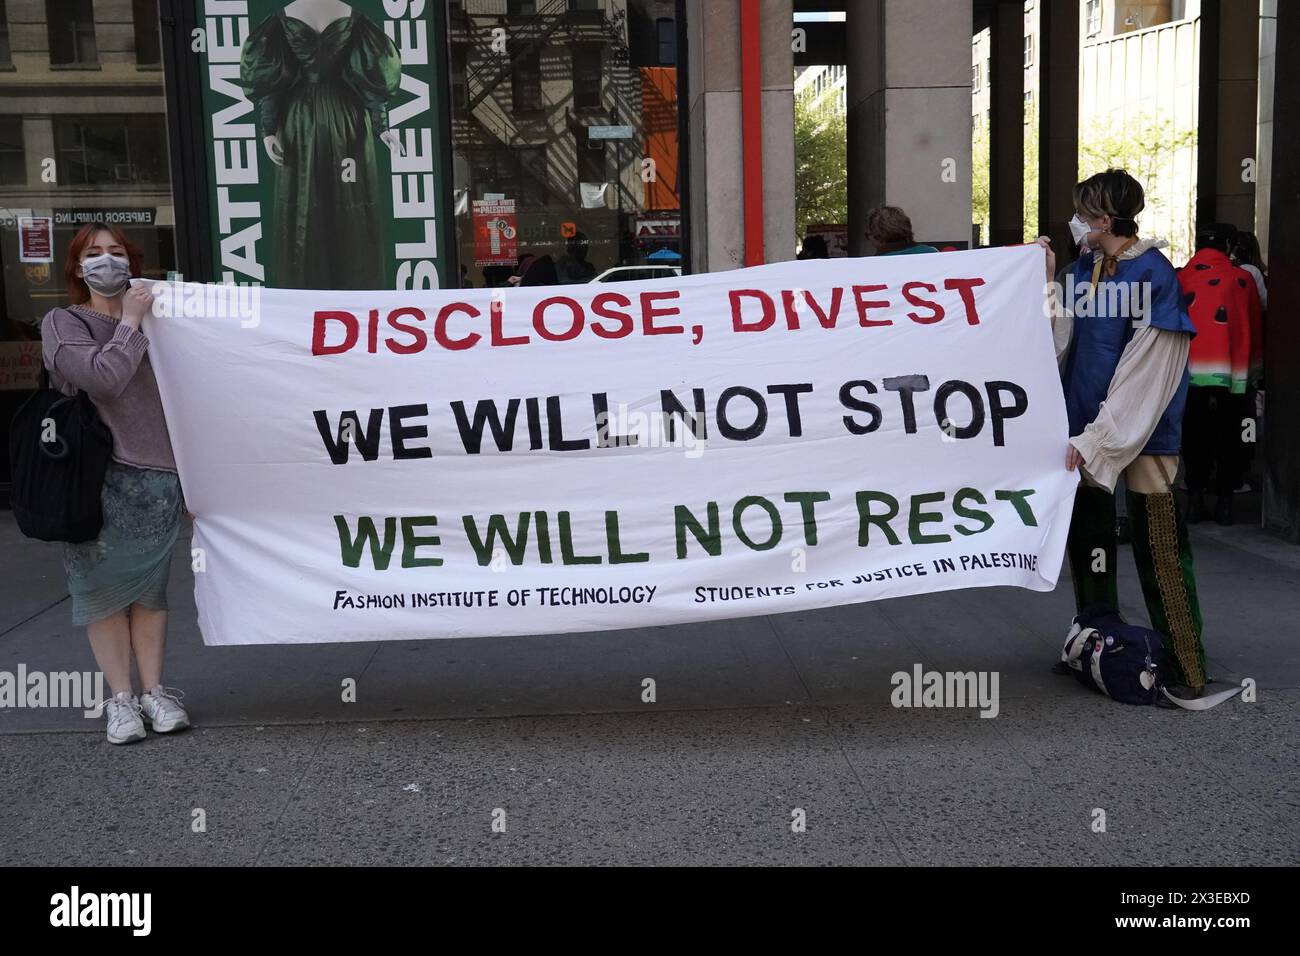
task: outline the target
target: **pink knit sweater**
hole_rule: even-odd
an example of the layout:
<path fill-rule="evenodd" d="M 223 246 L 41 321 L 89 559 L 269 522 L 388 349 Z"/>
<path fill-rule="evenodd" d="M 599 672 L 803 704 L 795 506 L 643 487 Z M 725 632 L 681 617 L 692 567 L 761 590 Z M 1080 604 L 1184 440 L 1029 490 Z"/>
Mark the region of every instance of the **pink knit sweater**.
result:
<path fill-rule="evenodd" d="M 93 401 L 100 418 L 113 434 L 113 460 L 134 467 L 176 472 L 176 467 L 156 380 L 147 353 L 148 337 L 116 319 L 83 306 L 73 306 L 69 309 L 55 308 L 45 316 L 42 326 L 42 349 L 53 387 L 69 395 L 83 389 Z"/>

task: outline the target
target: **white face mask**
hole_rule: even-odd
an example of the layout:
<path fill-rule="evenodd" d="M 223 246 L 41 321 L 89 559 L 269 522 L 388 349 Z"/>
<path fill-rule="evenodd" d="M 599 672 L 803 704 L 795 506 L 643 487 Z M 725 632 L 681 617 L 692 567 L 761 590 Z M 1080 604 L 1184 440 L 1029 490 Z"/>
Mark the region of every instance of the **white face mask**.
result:
<path fill-rule="evenodd" d="M 83 277 L 88 287 L 101 295 L 113 296 L 123 291 L 129 283 L 130 277 L 129 261 L 125 258 L 107 253 L 86 257 L 81 263 Z"/>
<path fill-rule="evenodd" d="M 1093 230 L 1080 215 L 1076 214 L 1068 223 L 1075 246 L 1085 245 L 1086 236 Z"/>

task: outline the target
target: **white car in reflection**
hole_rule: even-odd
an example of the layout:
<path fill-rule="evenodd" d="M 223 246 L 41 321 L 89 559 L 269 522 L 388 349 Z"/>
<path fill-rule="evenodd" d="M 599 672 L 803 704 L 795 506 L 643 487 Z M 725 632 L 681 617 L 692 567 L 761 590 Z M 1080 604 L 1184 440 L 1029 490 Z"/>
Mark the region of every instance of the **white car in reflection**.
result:
<path fill-rule="evenodd" d="M 595 283 L 650 280 L 676 277 L 681 275 L 681 268 L 676 266 L 658 265 L 641 265 L 637 266 L 624 266 L 609 268 L 589 281 Z"/>

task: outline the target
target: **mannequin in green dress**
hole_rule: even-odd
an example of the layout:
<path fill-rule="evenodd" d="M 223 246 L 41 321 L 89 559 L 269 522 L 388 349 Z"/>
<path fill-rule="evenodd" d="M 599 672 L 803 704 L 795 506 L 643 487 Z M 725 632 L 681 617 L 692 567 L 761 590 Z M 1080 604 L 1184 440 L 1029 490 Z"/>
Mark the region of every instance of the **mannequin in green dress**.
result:
<path fill-rule="evenodd" d="M 375 139 L 399 155 L 403 152 L 396 133 L 388 128 L 387 104 L 400 88 L 401 66 L 398 51 L 378 25 L 340 0 L 295 0 L 260 24 L 246 40 L 241 53 L 241 87 L 258 110 L 265 151 L 277 167 L 273 211 L 267 233 L 272 250 L 266 284 L 283 288 L 383 288 L 390 284 L 385 273 L 385 253 Z"/>

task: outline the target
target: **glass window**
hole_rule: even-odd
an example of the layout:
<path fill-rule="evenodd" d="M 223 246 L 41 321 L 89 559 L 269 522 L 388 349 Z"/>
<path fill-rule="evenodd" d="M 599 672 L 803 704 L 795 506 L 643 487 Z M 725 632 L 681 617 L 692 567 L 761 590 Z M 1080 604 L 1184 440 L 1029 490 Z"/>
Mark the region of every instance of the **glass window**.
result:
<path fill-rule="evenodd" d="M 662 66 L 672 66 L 676 64 L 676 24 L 672 19 L 660 18 L 656 22 L 658 53 L 658 64 Z"/>
<path fill-rule="evenodd" d="M 455 194 L 462 197 L 455 218 L 462 282 L 477 286 L 504 286 L 522 256 L 551 256 L 560 283 L 588 282 L 613 267 L 651 268 L 658 277 L 680 266 L 684 224 L 679 193 L 677 21 L 667 0 L 548 0 L 544 2 L 475 0 L 449 21 L 453 90 L 451 126 Z M 491 47 L 494 29 L 505 23 L 512 34 L 508 62 Z M 462 74 L 467 95 L 458 94 Z M 524 17 L 513 29 L 510 17 Z"/>
<path fill-rule="evenodd" d="M 543 106 L 541 78 L 540 50 L 537 45 L 531 45 L 511 50 L 512 69 L 511 74 L 511 92 L 513 109 L 517 112 L 533 112 L 542 110 Z"/>
<path fill-rule="evenodd" d="M 1034 36 L 1032 34 L 1023 36 L 1023 66 L 1027 68 L 1033 66 L 1034 48 Z"/>
<path fill-rule="evenodd" d="M 0 208 L 0 503 L 6 499 L 11 470 L 8 454 L 10 417 L 38 385 L 40 364 L 40 322 L 50 309 L 69 303 L 62 276 L 67 248 L 79 228 L 99 218 L 113 222 L 141 249 L 143 276 L 161 279 L 177 267 L 173 229 L 174 215 L 165 132 L 163 73 L 156 69 L 137 70 L 131 61 L 148 66 L 159 63 L 158 1 L 116 0 L 0 0 L 0 101 L 11 104 L 0 118 L 0 189 L 6 193 Z M 105 89 L 97 72 L 92 82 L 50 83 L 50 70 L 98 68 L 95 13 L 104 21 L 98 41 L 113 51 L 114 67 L 111 89 Z M 45 157 L 52 157 L 57 184 L 40 182 Z M 121 115 L 95 113 L 111 102 L 120 102 Z M 10 26 L 17 62 L 10 57 Z M 141 30 L 147 19 L 153 23 L 150 31 Z M 132 14 L 137 31 L 133 48 Z"/>
<path fill-rule="evenodd" d="M 469 109 L 469 90 L 467 78 L 466 49 L 462 46 L 452 46 L 450 55 L 451 105 L 452 109 Z"/>
<path fill-rule="evenodd" d="M 576 109 L 598 108 L 602 106 L 602 47 L 597 44 L 579 44 L 572 47 L 573 93 L 573 104 Z"/>
<path fill-rule="evenodd" d="M 46 21 L 50 61 L 51 65 L 80 66 L 93 66 L 98 64 L 92 0 L 46 0 Z"/>
<path fill-rule="evenodd" d="M 603 183 L 607 181 L 607 173 L 605 147 L 606 140 L 592 139 L 588 128 L 585 146 L 579 151 L 579 182 L 584 183 Z"/>
<path fill-rule="evenodd" d="M 168 179 L 165 125 L 162 114 L 102 114 L 90 116 L 65 114 L 54 117 L 54 140 L 60 182 L 76 185 L 166 183 Z"/>
<path fill-rule="evenodd" d="M 0 0 L 0 65 L 9 66 L 12 62 L 8 20 L 5 0 Z"/>
<path fill-rule="evenodd" d="M 157 66 L 161 64 L 158 0 L 133 0 L 133 9 L 136 61 L 139 66 Z"/>
<path fill-rule="evenodd" d="M 1101 32 L 1101 5 L 1100 0 L 1086 0 L 1085 6 L 1086 24 L 1086 36 L 1091 37 L 1095 36 Z"/>
<path fill-rule="evenodd" d="M 21 115 L 2 115 L 0 119 L 0 185 L 26 185 L 27 181 L 24 139 Z"/>

